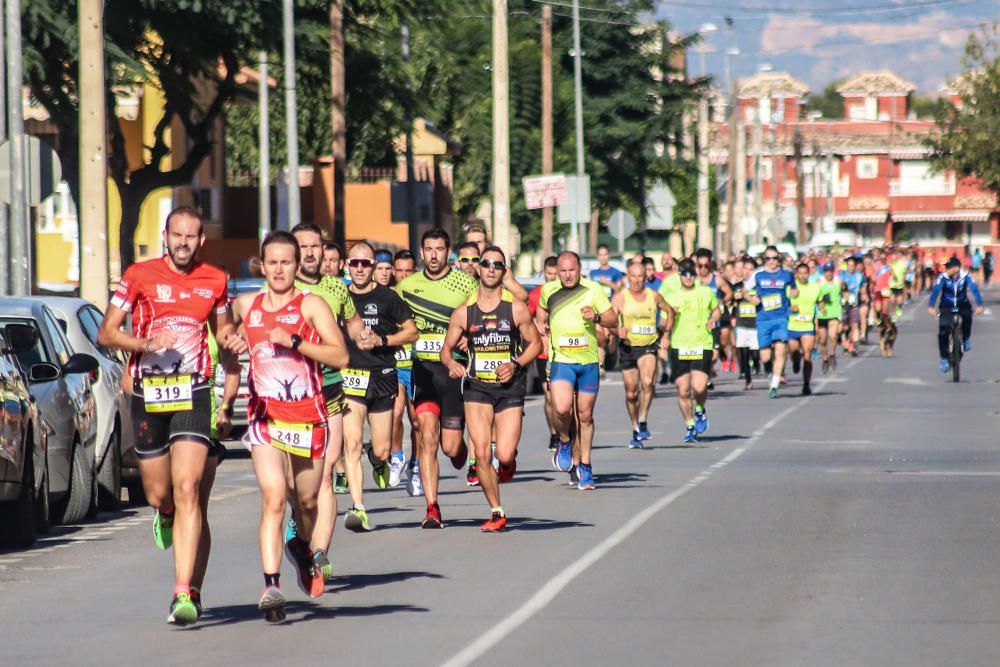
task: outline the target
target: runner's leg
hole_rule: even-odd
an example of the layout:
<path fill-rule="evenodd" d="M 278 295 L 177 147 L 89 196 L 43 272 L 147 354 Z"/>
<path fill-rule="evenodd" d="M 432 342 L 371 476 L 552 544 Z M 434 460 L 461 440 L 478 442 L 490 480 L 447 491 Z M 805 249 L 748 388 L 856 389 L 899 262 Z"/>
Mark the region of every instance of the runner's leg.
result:
<path fill-rule="evenodd" d="M 212 538 L 208 518 L 208 503 L 213 485 L 215 480 L 218 463 L 218 458 L 210 456 L 207 460 L 199 491 L 199 501 L 201 505 L 201 516 L 202 520 L 199 543 L 195 566 L 191 582 L 192 587 L 201 589 L 207 569 L 212 543 Z"/>
<path fill-rule="evenodd" d="M 262 566 L 264 574 L 275 574 L 280 572 L 282 550 L 284 542 L 282 534 L 282 525 L 285 513 L 286 501 L 288 491 L 285 471 L 287 454 L 273 447 L 266 445 L 255 445 L 250 453 L 255 474 L 261 491 L 262 512 L 259 528 L 259 543 Z"/>
<path fill-rule="evenodd" d="M 639 413 L 640 374 L 638 368 L 631 368 L 620 371 L 625 389 L 625 399 L 627 412 L 631 420 L 632 431 L 637 431 L 640 420 Z"/>
<path fill-rule="evenodd" d="M 652 353 L 639 358 L 638 362 L 638 371 L 640 387 L 638 418 L 640 424 L 647 422 L 649 411 L 652 401 L 655 387 L 657 358 Z"/>
<path fill-rule="evenodd" d="M 598 393 L 589 394 L 591 393 L 580 392 L 577 396 L 577 411 L 580 427 L 580 455 L 579 462 L 588 466 L 591 462 L 591 453 L 595 430 L 593 414 L 593 410 L 597 399 Z"/>
<path fill-rule="evenodd" d="M 178 438 L 172 441 L 170 458 L 175 510 L 173 529 L 173 543 L 175 566 L 175 576 L 177 585 L 190 585 L 193 575 L 197 558 L 202 523 L 203 519 L 200 500 L 200 489 L 208 455 L 208 447 L 206 441 Z"/>
<path fill-rule="evenodd" d="M 343 418 L 344 443 L 343 462 L 347 477 L 349 490 L 353 505 L 363 505 L 364 483 L 363 471 L 361 459 L 364 428 L 367 415 L 367 407 L 363 402 L 348 400 L 349 408 Z"/>
<path fill-rule="evenodd" d="M 438 485 L 440 472 L 438 460 L 438 452 L 441 435 L 439 416 L 439 407 L 436 412 L 425 408 L 417 414 L 417 421 L 420 431 L 420 436 L 418 441 L 419 455 L 419 465 L 424 494 L 428 505 L 432 504 L 437 502 Z"/>
<path fill-rule="evenodd" d="M 317 519 L 316 526 L 312 533 L 311 547 L 328 553 L 330 548 L 337 518 L 337 500 L 333 485 L 333 476 L 336 463 L 340 460 L 343 440 L 343 412 L 328 416 L 327 425 L 327 447 L 322 470 L 319 493 L 317 503 Z"/>
<path fill-rule="evenodd" d="M 497 475 L 491 464 L 485 463 L 492 460 L 492 428 L 494 424 L 494 417 L 493 406 L 487 403 L 465 402 L 466 425 L 477 460 L 483 462 L 478 471 L 480 485 L 491 508 L 500 506 Z"/>

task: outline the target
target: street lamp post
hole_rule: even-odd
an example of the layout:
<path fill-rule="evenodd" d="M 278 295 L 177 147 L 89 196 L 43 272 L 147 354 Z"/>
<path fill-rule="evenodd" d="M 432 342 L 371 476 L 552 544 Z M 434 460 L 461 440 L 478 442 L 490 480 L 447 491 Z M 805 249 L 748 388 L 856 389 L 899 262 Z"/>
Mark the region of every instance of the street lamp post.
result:
<path fill-rule="evenodd" d="M 698 173 L 697 216 L 698 246 L 703 247 L 714 247 L 713 237 L 709 219 L 709 192 L 708 173 L 709 169 L 708 156 L 708 97 L 704 90 L 699 98 L 698 121 L 698 156 L 697 163 Z M 718 29 L 713 23 L 704 23 L 698 31 L 703 38 Z M 699 49 L 700 61 L 700 76 L 705 77 L 705 56 L 706 48 L 703 44 Z"/>

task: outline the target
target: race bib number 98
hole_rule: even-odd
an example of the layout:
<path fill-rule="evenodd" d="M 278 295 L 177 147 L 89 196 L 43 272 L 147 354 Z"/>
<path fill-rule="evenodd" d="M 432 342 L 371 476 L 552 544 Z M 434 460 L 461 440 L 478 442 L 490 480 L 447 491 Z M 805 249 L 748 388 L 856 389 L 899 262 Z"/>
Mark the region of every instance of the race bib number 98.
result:
<path fill-rule="evenodd" d="M 585 335 L 579 335 L 575 336 L 565 336 L 559 337 L 558 342 L 560 348 L 565 349 L 586 349 L 588 346 L 588 337 Z"/>
<path fill-rule="evenodd" d="M 144 377 L 143 382 L 143 391 L 146 411 L 152 413 L 174 412 L 192 409 L 192 380 L 191 375 L 178 375 L 163 377 Z"/>

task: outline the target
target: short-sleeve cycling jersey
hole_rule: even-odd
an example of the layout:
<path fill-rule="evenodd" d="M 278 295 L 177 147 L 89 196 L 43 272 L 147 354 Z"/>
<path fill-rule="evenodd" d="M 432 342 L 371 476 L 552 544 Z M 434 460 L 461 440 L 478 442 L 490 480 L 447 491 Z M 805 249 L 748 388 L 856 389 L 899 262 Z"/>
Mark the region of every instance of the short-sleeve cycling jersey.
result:
<path fill-rule="evenodd" d="M 893 261 L 890 267 L 892 274 L 890 284 L 890 289 L 902 289 L 905 285 L 905 277 L 907 270 L 907 260 L 903 258 L 900 258 Z"/>
<path fill-rule="evenodd" d="M 675 310 L 674 326 L 670 336 L 671 347 L 679 352 L 687 352 L 689 357 L 699 355 L 705 350 L 711 350 L 714 343 L 712 334 L 708 324 L 712 311 L 718 306 L 718 300 L 714 289 L 697 282 L 690 289 L 683 287 L 670 293 L 664 300 Z"/>
<path fill-rule="evenodd" d="M 303 280 L 297 276 L 294 282 L 295 287 L 302 291 L 307 291 L 321 297 L 326 301 L 338 323 L 342 325 L 345 321 L 354 317 L 356 310 L 346 285 L 340 277 L 323 275 L 317 283 L 311 283 Z M 342 382 L 342 377 L 339 369 L 323 365 L 323 383 L 325 387 Z"/>
<path fill-rule="evenodd" d="M 796 312 L 789 312 L 788 331 L 811 331 L 815 328 L 814 323 L 816 307 L 820 297 L 821 287 L 819 283 L 798 283 L 794 286 L 799 290 L 797 296 L 790 298 L 792 304 L 796 306 Z"/>
<path fill-rule="evenodd" d="M 843 313 L 842 302 L 843 284 L 838 277 L 834 277 L 832 281 L 828 281 L 824 278 L 820 283 L 820 300 L 824 305 L 824 309 L 819 311 L 817 317 L 822 320 L 840 319 Z"/>
<path fill-rule="evenodd" d="M 596 324 L 593 320 L 586 320 L 581 313 L 582 308 L 589 306 L 598 314 L 603 314 L 612 307 L 601 285 L 588 279 L 581 278 L 578 284 L 571 288 L 565 288 L 560 280 L 551 281 L 543 286 L 539 303 L 539 307 L 549 312 L 551 361 L 575 364 L 587 364 L 598 363 Z"/>
<path fill-rule="evenodd" d="M 459 270 L 450 269 L 445 275 L 436 279 L 429 278 L 424 271 L 412 274 L 403 280 L 397 288 L 401 297 L 411 308 L 420 337 L 414 345 L 415 358 L 422 363 L 440 363 L 440 354 L 449 324 L 451 315 L 454 309 L 465 304 L 469 297 L 478 290 L 478 283 L 476 279 Z M 465 361 L 465 355 L 455 352 L 455 360 Z"/>
<path fill-rule="evenodd" d="M 606 268 L 597 268 L 590 271 L 589 278 L 595 282 L 600 283 L 600 278 L 606 278 L 617 285 L 622 279 L 624 275 L 621 271 L 610 265 Z M 610 299 L 614 292 L 613 288 L 601 285 Z"/>
<path fill-rule="evenodd" d="M 212 381 L 210 357 L 207 340 L 208 334 L 207 320 L 212 313 L 223 314 L 228 308 L 226 275 L 214 265 L 197 262 L 189 273 L 178 273 L 168 266 L 166 256 L 134 264 L 126 270 L 111 300 L 111 304 L 132 314 L 133 334 L 139 338 L 152 338 L 168 330 L 177 336 L 177 342 L 169 349 L 131 354 L 127 368 L 134 379 L 139 380 L 148 376 L 190 375 L 194 387 L 203 386 Z"/>
<path fill-rule="evenodd" d="M 747 293 L 756 293 L 761 302 L 757 310 L 757 322 L 766 322 L 780 321 L 788 318 L 790 303 L 786 288 L 794 284 L 794 275 L 786 269 L 780 269 L 776 271 L 768 271 L 764 269 L 758 269 L 745 282 L 744 288 Z"/>
<path fill-rule="evenodd" d="M 856 271 L 852 273 L 846 271 L 842 271 L 839 276 L 841 280 L 846 287 L 845 300 L 847 306 L 852 307 L 857 306 L 861 301 L 861 294 L 865 279 L 863 273 Z"/>
<path fill-rule="evenodd" d="M 638 300 L 629 288 L 622 292 L 623 304 L 622 321 L 629 344 L 634 347 L 641 347 L 650 345 L 656 342 L 658 338 L 657 321 L 658 310 L 656 300 L 656 292 L 644 287 L 643 300 Z"/>

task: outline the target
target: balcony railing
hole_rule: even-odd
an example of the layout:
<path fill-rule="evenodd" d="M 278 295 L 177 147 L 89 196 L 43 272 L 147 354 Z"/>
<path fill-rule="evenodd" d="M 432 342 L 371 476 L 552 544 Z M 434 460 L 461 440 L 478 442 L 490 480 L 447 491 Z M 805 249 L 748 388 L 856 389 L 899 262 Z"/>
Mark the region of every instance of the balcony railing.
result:
<path fill-rule="evenodd" d="M 889 193 L 891 197 L 908 196 L 954 196 L 956 191 L 956 184 L 954 176 L 935 177 L 918 180 L 889 179 Z"/>

